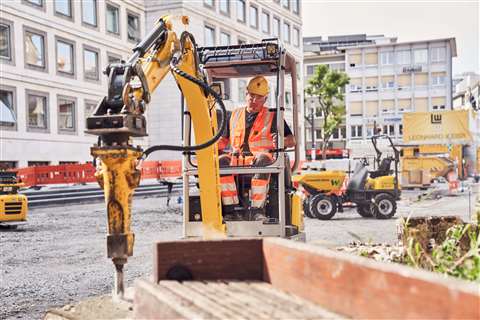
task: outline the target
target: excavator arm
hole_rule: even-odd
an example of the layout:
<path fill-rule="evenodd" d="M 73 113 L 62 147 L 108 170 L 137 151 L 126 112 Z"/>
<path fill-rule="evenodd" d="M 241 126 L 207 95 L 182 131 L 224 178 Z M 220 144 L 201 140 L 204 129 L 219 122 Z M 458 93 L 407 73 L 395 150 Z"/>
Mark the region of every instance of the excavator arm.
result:
<path fill-rule="evenodd" d="M 139 160 L 154 151 L 163 150 L 174 150 L 186 152 L 195 152 L 197 158 L 204 237 L 225 233 L 225 228 L 222 222 L 219 175 L 218 152 L 216 142 L 220 137 L 225 122 L 226 112 L 221 99 L 216 92 L 209 87 L 199 67 L 194 37 L 186 31 L 178 38 L 172 27 L 172 17 L 166 16 L 158 20 L 153 31 L 133 49 L 134 53 L 128 61 L 108 66 L 105 72 L 108 76 L 108 94 L 97 106 L 92 116 L 87 119 L 87 133 L 99 136 L 98 143 L 91 148 L 91 154 L 98 162 L 96 177 L 104 191 L 108 220 L 107 253 L 115 265 L 115 296 L 121 298 L 124 292 L 123 277 L 123 267 L 127 260 L 133 253 L 134 235 L 130 228 L 132 196 L 140 181 L 140 171 L 137 166 Z M 145 151 L 131 144 L 131 137 L 146 136 L 146 121 L 144 113 L 153 92 L 169 72 L 172 73 L 185 99 L 193 124 L 196 146 L 153 146 Z M 218 131 L 215 105 L 220 107 L 223 115 Z M 182 17 L 183 24 L 188 25 L 188 17 Z"/>

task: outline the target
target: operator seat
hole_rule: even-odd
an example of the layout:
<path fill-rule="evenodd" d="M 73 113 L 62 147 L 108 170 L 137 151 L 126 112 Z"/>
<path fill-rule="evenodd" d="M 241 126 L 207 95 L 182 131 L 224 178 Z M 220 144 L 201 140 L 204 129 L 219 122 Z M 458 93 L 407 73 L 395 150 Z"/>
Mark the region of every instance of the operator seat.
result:
<path fill-rule="evenodd" d="M 393 158 L 391 157 L 387 157 L 383 159 L 382 160 L 377 170 L 375 171 L 370 172 L 370 178 L 374 179 L 375 178 L 383 176 L 387 176 L 390 174 L 391 170 L 391 164 L 393 160 Z"/>

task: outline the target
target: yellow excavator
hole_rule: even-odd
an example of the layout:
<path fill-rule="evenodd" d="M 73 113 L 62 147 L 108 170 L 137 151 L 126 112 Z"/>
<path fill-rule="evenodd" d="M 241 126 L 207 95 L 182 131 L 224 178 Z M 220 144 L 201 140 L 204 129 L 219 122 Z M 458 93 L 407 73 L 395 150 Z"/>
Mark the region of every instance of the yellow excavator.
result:
<path fill-rule="evenodd" d="M 98 143 L 91 148 L 91 154 L 97 167 L 96 178 L 104 191 L 108 218 L 107 253 L 116 267 L 114 296 L 121 298 L 124 292 L 123 269 L 129 256 L 133 255 L 134 235 L 130 227 L 132 195 L 140 180 L 139 162 L 154 151 L 165 150 L 181 151 L 183 155 L 184 237 L 222 237 L 278 236 L 301 240 L 305 239 L 301 195 L 292 187 L 289 173 L 297 168 L 299 149 L 289 150 L 284 149 L 284 88 L 286 77 L 290 74 L 292 85 L 294 134 L 298 136 L 298 128 L 296 80 L 296 60 L 274 39 L 268 39 L 256 44 L 198 48 L 193 35 L 185 30 L 179 37 L 173 30 L 174 17 L 164 16 L 158 20 L 154 28 L 133 50 L 133 54 L 126 63 L 110 64 L 105 70 L 108 77 L 108 95 L 100 102 L 87 122 L 87 133 L 98 135 Z M 269 111 L 277 113 L 278 143 L 273 151 L 275 162 L 265 167 L 248 166 L 219 169 L 217 142 L 226 126 L 227 111 L 222 100 L 221 86 L 216 84 L 226 79 L 251 77 L 259 74 L 275 78 L 277 86 L 274 104 Z M 146 151 L 132 145 L 132 138 L 146 136 L 147 123 L 144 112 L 151 99 L 151 94 L 170 71 L 177 83 L 187 107 L 184 113 L 184 140 L 181 146 L 163 145 L 150 147 Z M 267 210 L 269 217 L 268 221 L 224 221 L 220 192 L 220 174 L 234 174 L 238 180 L 248 180 L 254 173 L 270 173 L 272 177 L 269 192 Z M 192 190 L 189 182 L 192 177 L 198 178 L 198 190 Z M 293 152 L 292 167 L 286 152 Z M 188 26 L 188 17 L 182 16 L 182 24 Z M 192 145 L 190 128 L 193 128 L 193 134 L 196 145 Z M 240 205 L 237 210 L 246 209 Z"/>
<path fill-rule="evenodd" d="M 12 228 L 16 228 L 20 224 L 24 223 L 27 219 L 28 205 L 28 201 L 26 196 L 17 192 L 23 185 L 17 178 L 16 172 L 8 171 L 0 171 L 0 225 L 5 224 Z"/>

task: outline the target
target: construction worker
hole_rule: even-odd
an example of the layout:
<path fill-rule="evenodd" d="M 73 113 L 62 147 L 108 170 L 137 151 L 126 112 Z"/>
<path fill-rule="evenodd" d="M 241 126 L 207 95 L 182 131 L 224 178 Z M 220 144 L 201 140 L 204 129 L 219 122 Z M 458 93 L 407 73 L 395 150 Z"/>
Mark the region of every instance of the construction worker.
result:
<path fill-rule="evenodd" d="M 246 91 L 246 106 L 233 110 L 219 145 L 220 150 L 229 143 L 232 149 L 231 154 L 223 154 L 219 159 L 220 167 L 242 165 L 265 166 L 270 165 L 273 161 L 272 150 L 276 148 L 277 142 L 277 136 L 276 113 L 269 111 L 265 104 L 269 91 L 268 80 L 262 76 L 256 76 L 249 81 Z M 265 205 L 269 182 L 270 174 L 255 174 L 251 181 L 249 220 L 266 220 Z M 241 215 L 227 212 L 239 204 L 239 201 L 235 181 L 233 175 L 221 176 L 221 193 L 222 201 L 227 210 L 225 219 L 239 220 L 244 218 Z M 290 148 L 296 145 L 295 139 L 288 125 L 284 121 L 284 148 Z"/>

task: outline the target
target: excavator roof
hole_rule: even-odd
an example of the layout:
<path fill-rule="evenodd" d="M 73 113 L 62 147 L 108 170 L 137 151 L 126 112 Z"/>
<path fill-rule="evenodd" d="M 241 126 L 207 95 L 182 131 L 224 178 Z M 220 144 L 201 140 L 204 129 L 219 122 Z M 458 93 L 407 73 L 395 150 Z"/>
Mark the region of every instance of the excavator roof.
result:
<path fill-rule="evenodd" d="M 257 75 L 275 75 L 279 69 L 281 54 L 283 49 L 278 43 L 276 39 L 268 39 L 258 43 L 227 46 L 205 47 L 198 48 L 200 62 L 203 66 L 213 78 L 238 78 L 251 77 Z M 296 73 L 296 62 L 294 57 L 286 51 L 284 64 L 286 73 Z"/>

